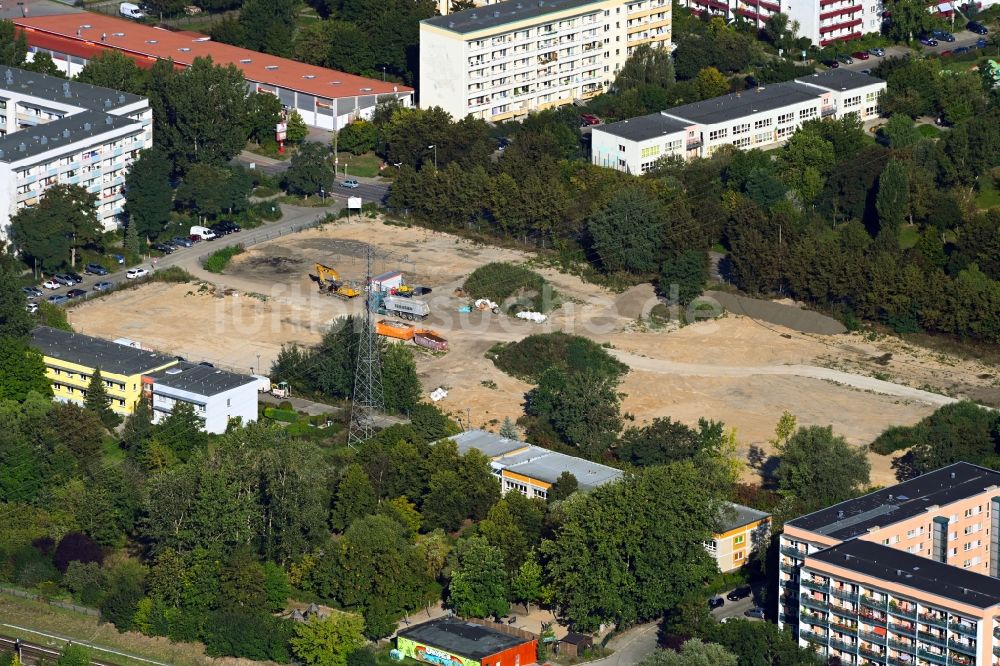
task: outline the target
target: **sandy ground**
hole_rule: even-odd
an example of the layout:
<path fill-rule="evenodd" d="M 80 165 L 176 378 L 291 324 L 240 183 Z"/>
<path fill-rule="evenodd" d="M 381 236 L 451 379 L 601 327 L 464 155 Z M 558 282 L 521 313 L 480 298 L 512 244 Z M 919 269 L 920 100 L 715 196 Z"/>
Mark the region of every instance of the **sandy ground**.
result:
<path fill-rule="evenodd" d="M 782 411 L 793 411 L 801 425 L 830 425 L 854 444 L 866 444 L 891 424 L 911 424 L 953 398 L 972 396 L 983 403 L 1000 404 L 1000 373 L 997 368 L 946 357 L 887 338 L 870 340 L 858 334 L 826 335 L 799 332 L 749 317 L 730 314 L 680 328 L 669 326 L 654 329 L 637 321 L 657 303 L 650 287 L 641 285 L 619 296 L 552 269 L 539 269 L 557 290 L 562 304 L 546 324 L 534 324 L 503 316 L 456 312 L 466 301 L 452 294 L 474 268 L 492 261 L 526 261 L 528 256 L 518 251 L 475 244 L 447 234 L 360 221 L 298 233 L 259 245 L 237 258 L 224 276 L 214 276 L 190 265 L 185 267 L 211 283 L 199 286 L 154 284 L 86 303 L 70 310 L 70 320 L 78 331 L 108 337 L 128 337 L 158 349 L 244 371 L 268 367 L 284 343 L 314 344 L 334 317 L 361 309 L 361 302 L 346 303 L 317 293 L 308 275 L 317 260 L 337 268 L 346 279 L 360 279 L 365 274 L 361 243 L 374 241 L 380 252 L 374 271 L 402 269 L 411 284 L 431 286 L 429 326 L 448 338 L 451 351 L 445 355 L 417 353 L 418 374 L 427 393 L 440 386 L 450 392 L 440 405 L 470 426 L 491 426 L 522 413 L 523 394 L 531 387 L 500 372 L 484 355 L 495 343 L 514 341 L 532 333 L 559 330 L 581 334 L 605 344 L 632 369 L 623 382 L 624 407 L 639 423 L 663 415 L 694 424 L 700 416 L 720 420 L 736 428 L 742 447 L 765 443 Z M 873 483 L 892 482 L 888 459 L 873 456 Z"/>

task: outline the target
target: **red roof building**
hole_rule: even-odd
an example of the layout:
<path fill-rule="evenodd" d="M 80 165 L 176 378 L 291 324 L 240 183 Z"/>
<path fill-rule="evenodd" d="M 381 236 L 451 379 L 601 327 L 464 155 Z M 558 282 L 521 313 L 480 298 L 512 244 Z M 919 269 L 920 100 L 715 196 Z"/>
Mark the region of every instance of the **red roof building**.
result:
<path fill-rule="evenodd" d="M 14 19 L 15 23 L 26 36 L 30 53 L 48 52 L 64 72 L 73 76 L 94 56 L 106 50 L 117 50 L 134 59 L 142 67 L 148 67 L 158 60 L 172 59 L 179 68 L 189 66 L 198 57 L 211 57 L 216 64 L 234 65 L 243 71 L 249 89 L 276 95 L 285 107 L 298 110 L 307 124 L 326 129 L 339 129 L 355 119 L 369 117 L 378 103 L 396 98 L 409 107 L 413 102 L 413 88 L 350 74 L 212 41 L 208 36 L 193 32 L 169 30 L 101 14 L 84 12 Z"/>

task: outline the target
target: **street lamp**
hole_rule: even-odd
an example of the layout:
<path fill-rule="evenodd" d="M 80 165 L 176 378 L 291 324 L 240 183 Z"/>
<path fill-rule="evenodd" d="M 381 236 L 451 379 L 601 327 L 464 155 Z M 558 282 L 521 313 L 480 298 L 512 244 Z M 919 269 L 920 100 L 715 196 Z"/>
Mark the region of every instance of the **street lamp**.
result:
<path fill-rule="evenodd" d="M 384 82 L 385 80 L 386 66 L 384 65 L 381 66 L 382 74 L 382 81 Z"/>
<path fill-rule="evenodd" d="M 432 145 L 427 146 L 427 149 L 433 149 L 434 153 L 434 167 L 436 172 L 437 170 L 437 155 L 436 144 L 432 144 Z"/>
<path fill-rule="evenodd" d="M 260 374 L 260 360 L 261 354 L 257 352 L 256 356 L 257 360 L 257 374 Z"/>

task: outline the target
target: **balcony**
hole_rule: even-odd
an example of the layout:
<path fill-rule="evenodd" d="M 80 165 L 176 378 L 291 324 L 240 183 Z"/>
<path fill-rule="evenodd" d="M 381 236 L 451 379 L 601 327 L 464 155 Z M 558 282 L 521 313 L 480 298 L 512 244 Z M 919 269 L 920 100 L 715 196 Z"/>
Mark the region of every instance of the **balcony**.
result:
<path fill-rule="evenodd" d="M 879 600 L 869 596 L 863 595 L 860 598 L 860 603 L 864 606 L 880 610 L 885 610 L 886 606 L 886 599 Z"/>
<path fill-rule="evenodd" d="M 945 653 L 936 653 L 922 648 L 918 650 L 918 656 L 931 662 L 943 665 L 947 664 L 947 659 Z"/>
<path fill-rule="evenodd" d="M 818 625 L 824 627 L 829 627 L 830 623 L 829 619 L 822 615 L 816 613 L 804 612 L 800 615 L 800 623 L 805 624 Z"/>
<path fill-rule="evenodd" d="M 852 14 L 860 12 L 864 9 L 859 5 L 857 6 L 849 7 L 822 13 L 820 15 L 820 19 L 821 21 L 847 14 Z"/>
<path fill-rule="evenodd" d="M 876 650 L 870 647 L 864 646 L 859 647 L 859 653 L 864 656 L 870 658 L 880 660 L 884 660 L 886 656 L 885 651 Z"/>
<path fill-rule="evenodd" d="M 857 650 L 857 644 L 853 642 L 831 637 L 829 641 L 829 646 L 843 651 L 852 653 Z"/>
<path fill-rule="evenodd" d="M 845 21 L 822 26 L 820 26 L 820 34 L 823 35 L 840 30 L 846 30 L 860 25 L 864 22 L 860 19 L 855 19 L 853 20 Z"/>
<path fill-rule="evenodd" d="M 808 579 L 802 578 L 801 583 L 802 587 L 813 590 L 825 593 L 828 592 L 829 586 L 825 583 L 821 583 Z"/>
<path fill-rule="evenodd" d="M 824 611 L 829 610 L 830 606 L 827 602 L 820 600 L 814 599 L 808 596 L 802 596 L 799 600 L 800 605 L 806 607 Z M 690 150 L 690 143 L 689 148 Z"/>
<path fill-rule="evenodd" d="M 858 629 L 856 624 L 848 624 L 842 623 L 835 620 L 831 621 L 831 626 L 842 632 L 847 633 L 852 635 L 856 634 Z"/>
<path fill-rule="evenodd" d="M 824 107 L 821 111 L 821 117 L 827 117 L 835 115 L 837 110 L 835 106 Z"/>
<path fill-rule="evenodd" d="M 885 627 L 887 624 L 885 617 L 880 617 L 872 613 L 864 611 L 859 612 L 859 617 L 861 620 L 878 626 Z"/>
<path fill-rule="evenodd" d="M 916 647 L 915 643 L 901 641 L 890 637 L 887 642 L 889 647 L 894 648 L 894 649 L 912 654 L 915 651 Z"/>
<path fill-rule="evenodd" d="M 693 150 L 698 149 L 702 147 L 704 142 L 699 139 L 698 140 L 688 141 L 686 145 L 686 150 Z"/>
<path fill-rule="evenodd" d="M 977 656 L 978 652 L 976 644 L 972 642 L 962 642 L 949 639 L 947 646 L 952 650 L 958 651 L 968 655 Z"/>
<path fill-rule="evenodd" d="M 807 554 L 805 550 L 801 550 L 790 546 L 780 546 L 779 550 L 781 554 L 801 560 L 804 560 Z"/>
<path fill-rule="evenodd" d="M 795 567 L 791 565 L 782 562 L 779 565 L 779 570 L 785 573 L 791 574 L 795 572 Z"/>
<path fill-rule="evenodd" d="M 897 623 L 890 622 L 888 625 L 889 630 L 893 632 L 903 634 L 909 637 L 912 636 L 916 636 L 916 630 L 915 626 L 906 625 Z"/>
<path fill-rule="evenodd" d="M 919 640 L 933 644 L 942 647 L 947 647 L 947 640 L 945 636 L 923 631 L 918 631 L 917 634 Z"/>
<path fill-rule="evenodd" d="M 825 646 L 828 638 L 826 634 L 819 633 L 808 630 L 800 629 L 799 633 L 799 637 L 804 640 Z"/>
<path fill-rule="evenodd" d="M 973 637 L 977 637 L 977 630 L 976 626 L 965 623 L 957 622 L 949 623 L 949 628 L 961 634 Z"/>
<path fill-rule="evenodd" d="M 975 663 L 975 659 L 970 658 L 952 653 L 948 657 L 950 664 L 957 664 L 961 666 L 971 666 Z"/>
<path fill-rule="evenodd" d="M 908 658 L 904 660 L 897 656 L 889 656 L 886 661 L 889 666 L 913 666 L 913 658 Z"/>
<path fill-rule="evenodd" d="M 941 628 L 947 628 L 947 619 L 943 616 L 937 616 L 929 614 L 919 614 L 919 621 L 922 623 Z"/>
<path fill-rule="evenodd" d="M 886 645 L 887 636 L 883 634 L 878 634 L 865 630 L 860 630 L 858 633 L 859 638 L 879 645 Z"/>
<path fill-rule="evenodd" d="M 858 593 L 833 588 L 831 591 L 832 596 L 839 599 L 847 601 L 853 603 L 857 603 L 859 598 Z"/>
<path fill-rule="evenodd" d="M 902 606 L 891 601 L 888 608 L 890 614 L 914 620 L 917 618 L 916 605 Z"/>

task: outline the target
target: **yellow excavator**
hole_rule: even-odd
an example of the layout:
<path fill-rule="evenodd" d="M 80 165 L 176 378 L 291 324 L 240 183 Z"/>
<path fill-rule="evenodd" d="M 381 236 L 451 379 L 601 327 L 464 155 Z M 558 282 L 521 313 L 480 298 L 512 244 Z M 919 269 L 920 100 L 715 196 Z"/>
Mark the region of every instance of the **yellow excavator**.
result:
<path fill-rule="evenodd" d="M 344 282 L 339 274 L 335 269 L 319 263 L 314 266 L 315 274 L 310 274 L 310 278 L 318 284 L 320 292 L 328 294 L 344 300 L 349 300 L 359 296 L 361 292 L 352 286 Z"/>

